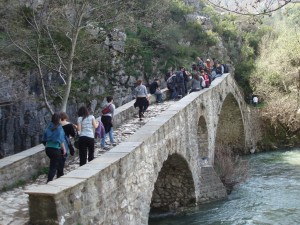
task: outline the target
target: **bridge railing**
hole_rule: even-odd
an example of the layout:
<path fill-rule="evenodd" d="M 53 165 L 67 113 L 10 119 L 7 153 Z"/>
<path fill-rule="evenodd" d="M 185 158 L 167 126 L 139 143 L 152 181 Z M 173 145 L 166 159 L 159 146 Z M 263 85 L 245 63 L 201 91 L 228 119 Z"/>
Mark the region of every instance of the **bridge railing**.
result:
<path fill-rule="evenodd" d="M 16 184 L 30 180 L 31 178 L 39 173 L 41 169 L 49 166 L 49 160 L 44 151 L 45 147 L 42 144 L 13 155 L 4 158 L 0 160 L 0 191 L 6 188 L 12 187 Z M 132 118 L 137 112 L 133 105 L 136 100 L 133 100 L 117 108 L 115 113 L 114 120 L 114 127 L 118 127 L 127 120 Z M 163 88 L 163 98 L 166 99 L 168 95 L 168 90 Z M 155 96 L 149 95 L 150 104 L 156 101 Z"/>

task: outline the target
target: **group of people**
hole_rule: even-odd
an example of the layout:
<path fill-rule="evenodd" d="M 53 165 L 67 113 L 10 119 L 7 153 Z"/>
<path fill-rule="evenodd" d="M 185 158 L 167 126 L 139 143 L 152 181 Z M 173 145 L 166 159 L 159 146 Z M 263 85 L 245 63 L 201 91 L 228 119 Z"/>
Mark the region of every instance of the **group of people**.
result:
<path fill-rule="evenodd" d="M 55 176 L 59 177 L 64 175 L 64 167 L 66 159 L 68 155 L 74 153 L 71 151 L 73 147 L 70 138 L 78 135 L 79 165 L 81 166 L 94 159 L 95 140 L 99 137 L 100 139 L 100 145 L 102 149 L 107 150 L 108 148 L 105 143 L 106 135 L 109 134 L 110 144 L 112 145 L 116 145 L 113 135 L 113 119 L 115 108 L 112 96 L 106 98 L 107 102 L 102 111 L 101 121 L 97 121 L 94 116 L 90 114 L 88 108 L 85 106 L 79 107 L 78 114 L 77 125 L 73 124 L 68 121 L 68 115 L 64 112 L 56 112 L 51 116 L 51 121 L 45 130 L 43 136 L 43 143 L 46 147 L 45 151 L 50 160 L 47 182 L 52 181 Z M 96 132 L 98 128 L 100 132 Z"/>
<path fill-rule="evenodd" d="M 174 70 L 167 73 L 165 80 L 168 88 L 170 92 L 169 100 L 175 99 L 179 99 L 192 92 L 200 91 L 201 89 L 209 87 L 211 83 L 215 78 L 220 77 L 224 73 L 228 73 L 228 66 L 213 58 L 212 61 L 208 59 L 204 62 L 203 58 L 197 57 L 196 62 L 192 64 L 190 71 L 186 70 L 184 67 L 180 67 L 179 71 Z M 149 101 L 148 94 L 146 86 L 142 84 L 142 80 L 138 79 L 136 83 L 135 94 L 136 101 L 133 106 L 139 108 L 139 119 L 142 120 L 144 114 L 147 109 L 149 105 Z M 155 95 L 157 104 L 162 102 L 162 93 L 160 89 L 160 79 L 155 79 L 149 86 L 150 95 L 151 94 Z"/>
<path fill-rule="evenodd" d="M 195 63 L 193 63 L 190 70 L 186 70 L 184 67 L 180 67 L 179 71 L 174 70 L 167 73 L 165 80 L 167 83 L 167 87 L 170 91 L 170 99 L 179 99 L 192 92 L 199 91 L 204 88 L 209 87 L 211 83 L 215 78 L 219 77 L 224 73 L 228 73 L 228 66 L 215 59 L 209 60 L 208 58 L 205 62 L 201 57 L 197 57 Z"/>

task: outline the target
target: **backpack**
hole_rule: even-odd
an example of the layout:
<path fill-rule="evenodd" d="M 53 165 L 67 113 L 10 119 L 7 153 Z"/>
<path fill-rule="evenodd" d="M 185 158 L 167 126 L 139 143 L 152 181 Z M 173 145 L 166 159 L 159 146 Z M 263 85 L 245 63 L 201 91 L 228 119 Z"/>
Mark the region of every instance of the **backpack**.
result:
<path fill-rule="evenodd" d="M 167 83 L 167 85 L 168 89 L 173 90 L 175 88 L 176 84 L 176 76 L 174 73 L 172 76 L 168 78 Z"/>
<path fill-rule="evenodd" d="M 224 73 L 229 73 L 229 68 L 227 64 L 222 64 L 224 68 Z"/>
<path fill-rule="evenodd" d="M 102 111 L 102 114 L 108 114 L 110 111 L 110 105 L 112 104 L 107 105 Z"/>
<path fill-rule="evenodd" d="M 174 81 L 174 79 L 172 79 L 176 76 L 174 75 L 170 76 L 167 80 L 167 84 L 172 84 Z"/>
<path fill-rule="evenodd" d="M 184 81 L 183 72 L 180 71 L 176 73 L 176 83 L 183 83 Z"/>

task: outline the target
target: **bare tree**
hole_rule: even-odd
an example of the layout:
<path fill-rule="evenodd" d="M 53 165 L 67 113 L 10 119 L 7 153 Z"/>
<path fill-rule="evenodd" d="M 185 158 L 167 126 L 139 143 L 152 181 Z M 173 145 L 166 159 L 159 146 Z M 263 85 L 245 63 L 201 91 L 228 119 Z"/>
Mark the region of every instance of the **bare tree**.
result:
<path fill-rule="evenodd" d="M 33 0 L 29 0 L 24 3 L 24 1 L 12 2 L 12 5 L 5 5 L 7 11 L 12 13 L 3 19 L 5 29 L 10 40 L 14 47 L 26 55 L 34 64 L 37 69 L 40 80 L 44 102 L 49 111 L 53 114 L 53 107 L 49 98 L 49 92 L 52 92 L 60 101 L 60 109 L 66 112 L 67 103 L 69 98 L 75 69 L 82 69 L 84 64 L 86 67 L 91 61 L 91 55 L 87 53 L 90 48 L 94 48 L 105 41 L 105 37 L 113 26 L 117 26 L 122 17 L 126 13 L 124 9 L 130 7 L 128 4 L 120 0 L 108 1 L 104 0 L 96 1 L 90 1 L 86 0 L 78 1 L 69 0 L 51 1 L 45 1 L 39 4 Z M 51 87 L 47 87 L 47 80 L 52 79 L 48 77 L 49 72 L 56 75 L 60 81 Z M 90 31 L 92 24 L 94 30 Z"/>

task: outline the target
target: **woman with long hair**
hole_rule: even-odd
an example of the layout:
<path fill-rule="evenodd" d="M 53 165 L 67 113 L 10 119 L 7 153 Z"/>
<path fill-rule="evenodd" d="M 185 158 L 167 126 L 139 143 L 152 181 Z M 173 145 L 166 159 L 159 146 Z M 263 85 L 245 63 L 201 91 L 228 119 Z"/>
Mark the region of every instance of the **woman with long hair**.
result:
<path fill-rule="evenodd" d="M 66 155 L 66 150 L 64 142 L 65 142 L 65 134 L 63 129 L 60 123 L 60 117 L 59 113 L 55 112 L 52 116 L 50 124 L 47 127 L 43 135 L 43 143 L 45 143 L 47 156 L 50 158 L 50 162 L 48 176 L 47 182 L 52 181 L 54 177 L 57 172 L 59 166 L 59 162 L 61 158 L 61 157 Z"/>
<path fill-rule="evenodd" d="M 87 158 L 88 155 L 88 161 L 92 161 L 94 158 L 94 129 L 98 127 L 99 123 L 98 122 L 93 115 L 89 115 L 88 109 L 84 106 L 83 106 L 79 108 L 78 113 L 77 125 L 77 129 L 79 133 L 79 150 L 80 166 L 86 164 Z"/>

